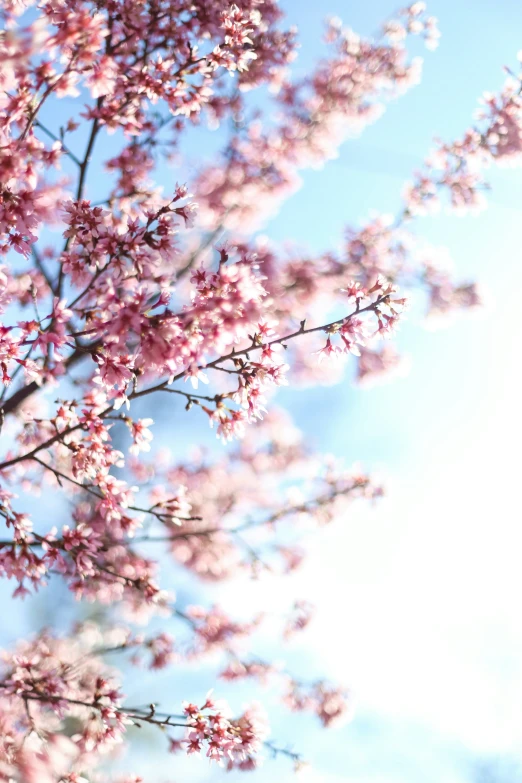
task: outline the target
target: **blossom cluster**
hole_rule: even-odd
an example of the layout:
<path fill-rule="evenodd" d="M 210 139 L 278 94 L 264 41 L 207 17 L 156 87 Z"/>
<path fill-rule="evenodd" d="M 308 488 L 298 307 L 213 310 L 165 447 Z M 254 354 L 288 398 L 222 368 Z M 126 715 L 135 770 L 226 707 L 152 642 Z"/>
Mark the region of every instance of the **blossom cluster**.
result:
<path fill-rule="evenodd" d="M 466 131 L 462 138 L 448 144 L 438 139 L 436 148 L 426 161 L 425 169 L 417 172 L 414 180 L 407 187 L 405 193 L 405 211 L 408 216 L 421 215 L 436 211 L 446 199 L 451 209 L 458 214 L 481 211 L 486 206 L 488 185 L 483 172 L 493 163 L 503 166 L 516 167 L 522 163 L 522 71 L 516 73 L 508 69 L 508 75 L 503 88 L 498 94 L 484 93 L 476 114 L 476 123 Z"/>
<path fill-rule="evenodd" d="M 283 71 L 278 80 L 276 97 L 280 116 L 275 124 L 255 111 L 250 121 L 241 119 L 238 130 L 222 154 L 222 159 L 204 169 L 199 176 L 196 184 L 201 210 L 201 219 L 210 225 L 223 224 L 241 232 L 259 222 L 260 217 L 273 213 L 284 199 L 299 186 L 299 170 L 319 164 L 335 156 L 338 148 L 347 135 L 357 133 L 381 115 L 385 101 L 404 92 L 420 80 L 421 61 L 417 58 L 409 61 L 403 38 L 409 35 L 422 35 L 431 49 L 437 38 L 436 18 L 427 16 L 422 3 L 415 3 L 403 12 L 410 20 L 403 26 L 404 18 L 386 25 L 381 39 L 375 42 L 363 39 L 336 18 L 328 20 L 324 38 L 332 50 L 331 56 L 319 62 L 313 73 L 299 81 L 290 79 Z M 400 26 L 405 36 L 399 36 L 392 31 Z"/>
<path fill-rule="evenodd" d="M 383 490 L 360 471 L 347 471 L 308 451 L 301 437 L 283 412 L 274 411 L 223 460 L 171 464 L 166 454 L 158 461 L 149 463 L 133 456 L 129 462 L 131 484 L 110 474 L 111 466 L 123 464 L 123 452 L 112 448 L 109 427 L 87 408 L 79 418 L 71 408 L 60 408 L 53 425 L 59 432 L 67 421 L 72 435 L 64 441 L 57 438 L 45 447 L 53 456 L 53 462 L 35 455 L 27 461 L 36 469 L 26 470 L 21 459 L 3 474 L 15 483 L 23 475 L 24 486 L 33 491 L 43 481 L 68 485 L 74 505 L 70 524 L 37 533 L 32 518 L 16 510 L 17 497 L 3 489 L 0 510 L 12 539 L 0 540 L 0 569 L 3 574 L 18 581 L 17 596 L 45 584 L 51 573 L 60 573 L 77 597 L 109 604 L 121 599 L 134 614 L 146 611 L 165 611 L 169 605 L 169 593 L 159 586 L 157 562 L 145 554 L 152 544 L 162 544 L 177 562 L 203 580 L 223 580 L 245 570 L 254 573 L 265 567 L 285 572 L 298 566 L 304 556 L 291 529 L 306 522 L 310 530 L 340 515 L 344 507 L 358 499 L 378 498 Z M 130 426 L 133 437 L 130 452 L 144 434 L 143 419 Z M 83 422 L 89 427 L 87 442 L 74 439 Z M 285 531 L 285 544 L 273 545 L 273 532 Z M 140 484 L 152 487 L 143 494 L 143 505 L 136 505 Z M 24 432 L 25 448 L 32 446 L 34 433 Z M 118 422 L 128 430 L 129 419 L 125 414 Z M 141 531 L 146 521 L 147 533 Z"/>
<path fill-rule="evenodd" d="M 75 629 L 74 636 L 57 637 L 46 630 L 31 640 L 19 644 L 14 652 L 4 653 L 0 678 L 0 723 L 3 731 L 0 740 L 0 774 L 3 780 L 21 779 L 26 783 L 78 783 L 87 779 L 84 775 L 116 746 L 122 742 L 128 726 L 150 724 L 161 726 L 168 732 L 170 749 L 179 749 L 189 754 L 204 751 L 212 761 L 226 761 L 229 768 L 249 769 L 255 767 L 257 754 L 268 732 L 266 721 L 256 707 L 250 707 L 237 718 L 228 718 L 228 705 L 215 703 L 209 695 L 201 708 L 185 702 L 181 716 L 159 714 L 153 704 L 147 709 L 126 707 L 113 671 L 103 661 L 102 654 L 126 649 L 129 643 L 118 629 L 101 634 L 93 625 L 85 624 Z M 67 724 L 74 725 L 74 733 L 63 731 Z M 135 638 L 131 646 L 144 644 Z"/>
<path fill-rule="evenodd" d="M 208 695 L 205 703 L 200 707 L 190 703 L 184 704 L 184 713 L 187 717 L 188 726 L 186 744 L 188 753 L 199 753 L 206 747 L 206 754 L 211 760 L 226 761 L 227 769 L 251 770 L 256 768 L 258 755 L 262 742 L 268 731 L 264 717 L 254 708 L 247 710 L 237 719 L 231 720 L 226 717 L 222 709 L 216 708 L 216 702 Z"/>

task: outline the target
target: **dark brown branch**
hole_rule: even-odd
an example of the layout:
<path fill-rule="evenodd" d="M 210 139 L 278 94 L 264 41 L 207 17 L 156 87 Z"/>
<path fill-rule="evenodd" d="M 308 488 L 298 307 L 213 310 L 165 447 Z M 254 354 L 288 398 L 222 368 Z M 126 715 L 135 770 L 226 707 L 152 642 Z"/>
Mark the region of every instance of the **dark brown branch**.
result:
<path fill-rule="evenodd" d="M 8 415 L 15 412 L 25 400 L 40 389 L 43 385 L 32 381 L 12 394 L 2 405 L 2 409 L 4 416 Z M 65 362 L 66 369 L 73 367 L 87 355 L 93 352 L 99 347 L 100 343 L 96 341 L 97 342 L 89 346 L 79 347 L 69 356 Z"/>

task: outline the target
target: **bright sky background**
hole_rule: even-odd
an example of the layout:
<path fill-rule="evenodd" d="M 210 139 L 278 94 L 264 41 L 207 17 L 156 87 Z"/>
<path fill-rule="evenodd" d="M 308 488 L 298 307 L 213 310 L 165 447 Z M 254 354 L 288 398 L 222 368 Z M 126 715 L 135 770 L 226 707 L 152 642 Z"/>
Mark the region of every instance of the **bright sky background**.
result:
<path fill-rule="evenodd" d="M 419 221 L 416 230 L 430 242 L 448 247 L 460 277 L 480 279 L 489 294 L 489 305 L 480 316 L 462 316 L 442 331 L 425 331 L 412 316 L 400 332 L 400 345 L 412 360 L 409 376 L 363 392 L 347 383 L 284 395 L 298 424 L 318 448 L 382 474 L 388 486 L 388 497 L 372 511 L 361 507 L 316 538 L 307 567 L 295 578 L 292 590 L 319 603 L 318 619 L 289 653 L 298 670 L 345 681 L 355 692 L 358 706 L 354 721 L 341 729 L 321 733 L 313 720 L 280 712 L 272 731 L 275 739 L 292 740 L 314 765 L 306 783 L 479 783 L 474 767 L 482 758 L 522 759 L 522 673 L 520 457 L 520 336 L 522 177 L 520 169 L 491 170 L 492 193 L 489 210 L 478 217 L 441 216 Z M 398 209 L 402 184 L 431 148 L 431 137 L 458 138 L 469 124 L 482 91 L 501 88 L 504 64 L 516 65 L 516 52 L 522 48 L 522 6 L 515 0 L 432 0 L 428 9 L 439 18 L 443 38 L 436 53 L 426 53 L 423 83 L 390 106 L 382 118 L 359 139 L 345 144 L 338 159 L 319 171 L 305 173 L 303 186 L 264 231 L 274 240 L 295 239 L 313 251 L 341 245 L 345 224 L 361 224 L 372 210 L 391 213 Z M 321 19 L 329 11 L 362 34 L 370 34 L 395 10 L 390 0 L 350 3 L 345 0 L 281 0 L 291 20 L 299 25 L 302 48 L 296 68 L 305 70 L 320 52 Z M 220 781 L 222 774 L 193 759 L 166 769 L 161 737 L 137 759 L 147 783 Z M 222 590 L 238 609 L 278 602 L 280 585 L 265 582 Z M 294 780 L 288 764 L 281 760 L 248 777 L 254 783 Z M 175 700 L 187 696 L 169 689 L 169 675 L 142 678 L 167 702 L 167 691 Z M 510 772 L 497 783 L 522 781 L 522 773 Z M 200 684 L 194 672 L 185 681 Z"/>
<path fill-rule="evenodd" d="M 284 395 L 297 422 L 318 448 L 382 473 L 389 486 L 388 498 L 372 511 L 358 510 L 316 539 L 308 565 L 295 582 L 294 591 L 319 603 L 318 618 L 298 646 L 287 651 L 300 672 L 325 673 L 354 687 L 358 705 L 355 721 L 339 730 L 321 733 L 311 721 L 283 714 L 273 729 L 274 738 L 293 741 L 313 763 L 309 783 L 441 783 L 478 783 L 477 766 L 500 759 L 496 781 L 514 783 L 522 778 L 515 766 L 522 753 L 521 513 L 519 508 L 520 376 L 517 348 L 521 334 L 519 297 L 522 286 L 520 235 L 522 184 L 520 170 L 492 170 L 490 209 L 479 217 L 440 216 L 420 221 L 416 230 L 434 244 L 448 247 L 460 277 L 481 279 L 490 303 L 480 316 L 463 316 L 442 331 L 425 331 L 412 317 L 399 336 L 402 348 L 411 358 L 410 374 L 387 385 L 362 391 L 345 384 Z M 502 87 L 502 65 L 513 64 L 522 45 L 522 7 L 515 2 L 433 0 L 428 9 L 439 18 L 443 37 L 438 51 L 426 54 L 423 83 L 388 108 L 384 116 L 359 139 L 345 144 L 338 159 L 319 171 L 305 173 L 303 186 L 265 230 L 273 240 L 298 239 L 302 245 L 319 251 L 340 244 L 346 223 L 361 224 L 371 211 L 396 212 L 403 183 L 431 148 L 432 137 L 457 138 L 469 124 L 481 93 Z M 360 33 L 371 34 L 394 9 L 388 0 L 361 3 L 285 0 L 282 5 L 299 25 L 302 48 L 296 68 L 306 69 L 320 51 L 320 24 L 325 12 L 332 12 Z M 236 606 L 279 605 L 280 591 L 263 583 L 230 588 Z M 252 778 L 258 783 L 293 780 L 287 764 L 267 765 Z M 182 765 L 183 781 L 220 780 L 204 763 Z M 160 765 L 157 781 L 167 780 L 169 772 Z"/>
<path fill-rule="evenodd" d="M 462 783 L 478 780 L 475 766 L 482 758 L 521 757 L 522 727 L 521 515 L 519 502 L 520 468 L 520 373 L 517 348 L 521 334 L 519 296 L 522 286 L 520 235 L 522 184 L 520 170 L 491 170 L 492 194 L 489 210 L 478 217 L 441 216 L 420 221 L 416 229 L 432 243 L 448 247 L 460 276 L 480 278 L 489 294 L 489 308 L 479 317 L 462 317 L 443 331 L 428 332 L 411 319 L 399 338 L 413 365 L 408 377 L 374 389 L 359 391 L 347 384 L 292 393 L 292 414 L 318 447 L 382 472 L 389 486 L 388 497 L 374 512 L 357 511 L 314 542 L 314 553 L 300 579 L 300 593 L 320 602 L 319 616 L 293 656 L 350 684 L 358 696 L 356 719 L 343 729 L 324 734 L 292 717 L 283 718 L 280 730 L 314 761 L 313 783 L 403 783 L 423 781 Z M 281 241 L 289 237 L 318 250 L 340 243 L 346 223 L 363 223 L 371 210 L 396 212 L 403 183 L 430 149 L 432 137 L 457 138 L 469 124 L 482 91 L 499 89 L 504 79 L 502 65 L 514 65 L 522 42 L 522 7 L 516 2 L 433 0 L 428 9 L 439 18 L 443 37 L 438 51 L 426 54 L 423 83 L 388 108 L 384 116 L 358 140 L 346 143 L 338 159 L 304 177 L 304 187 L 269 225 L 267 235 Z M 297 66 L 306 68 L 317 51 L 321 17 L 331 11 L 358 32 L 369 35 L 394 8 L 387 0 L 360 3 L 287 0 L 281 4 L 299 24 L 302 48 Z M 282 764 L 274 771 L 268 764 L 255 781 L 286 780 Z M 513 783 L 522 777 L 510 768 L 505 779 Z"/>

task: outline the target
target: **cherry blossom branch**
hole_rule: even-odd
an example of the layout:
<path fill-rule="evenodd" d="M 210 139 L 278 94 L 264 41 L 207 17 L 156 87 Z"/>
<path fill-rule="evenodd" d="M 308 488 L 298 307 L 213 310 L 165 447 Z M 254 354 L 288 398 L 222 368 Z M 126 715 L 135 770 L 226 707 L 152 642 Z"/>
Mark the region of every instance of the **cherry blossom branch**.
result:
<path fill-rule="evenodd" d="M 66 474 L 46 462 L 35 455 L 29 458 L 53 474 L 61 486 L 61 480 L 64 480 L 89 493 L 99 500 L 104 499 L 105 495 L 95 490 L 93 485 L 85 484 Z M 174 519 L 179 520 L 179 523 L 190 521 L 200 521 L 202 517 L 194 516 L 179 516 L 165 512 L 155 510 L 154 506 L 148 508 L 144 508 L 128 504 L 127 509 L 144 514 L 148 514 L 153 516 L 162 522 Z M 53 541 L 53 545 L 60 545 L 61 541 L 58 539 Z M 10 542 L 4 542 L 0 541 L 0 545 L 6 545 Z M 35 545 L 41 545 L 41 542 L 35 542 Z"/>
<path fill-rule="evenodd" d="M 300 765 L 303 760 L 302 754 L 296 752 L 287 747 L 282 747 L 277 745 L 271 741 L 265 741 L 264 744 L 265 747 L 272 752 L 274 758 L 279 755 L 283 755 L 287 757 L 293 761 L 295 765 Z"/>
<path fill-rule="evenodd" d="M 33 109 L 31 110 L 25 126 L 19 138 L 19 141 L 24 141 L 28 134 L 40 110 L 47 99 L 57 87 L 59 83 L 69 72 L 72 67 L 75 58 L 71 59 L 63 73 L 59 75 L 55 81 L 47 87 L 42 96 Z"/>
<path fill-rule="evenodd" d="M 389 294 L 385 294 L 372 303 L 362 308 L 358 307 L 348 315 L 323 325 L 309 328 L 305 327 L 306 321 L 301 321 L 299 329 L 282 337 L 276 338 L 266 343 L 252 341 L 251 345 L 246 348 L 238 350 L 234 349 L 227 354 L 207 363 L 197 366 L 200 370 L 216 368 L 223 362 L 236 359 L 242 356 L 248 356 L 251 352 L 276 345 L 282 345 L 298 337 L 318 332 L 333 333 L 339 327 L 355 316 L 368 312 L 374 311 L 382 304 L 387 304 L 390 299 Z M 149 388 L 134 392 L 129 395 L 129 400 L 145 396 L 156 391 L 163 391 L 172 383 L 184 378 L 187 374 L 186 369 L 167 380 Z"/>
<path fill-rule="evenodd" d="M 182 531 L 165 536 L 150 536 L 136 537 L 132 540 L 136 543 L 150 543 L 167 542 L 179 540 L 185 540 L 195 537 L 206 537 L 215 534 L 237 534 L 254 528 L 271 525 L 293 514 L 308 513 L 331 503 L 337 498 L 351 493 L 356 490 L 364 488 L 369 485 L 367 481 L 355 484 L 346 488 L 336 490 L 302 503 L 290 506 L 275 512 L 263 520 L 253 520 L 233 528 L 216 527 L 202 530 Z"/>
<path fill-rule="evenodd" d="M 355 316 L 367 312 L 376 311 L 380 305 L 389 303 L 390 299 L 389 292 L 378 297 L 376 301 L 362 308 L 358 307 L 348 315 L 317 327 L 305 328 L 305 321 L 301 322 L 299 329 L 282 337 L 270 341 L 265 344 L 269 347 L 279 344 L 283 345 L 296 337 L 322 331 L 328 333 L 333 333 L 341 326 Z M 0 470 L 4 469 L 25 460 L 30 459 L 41 450 L 46 448 L 76 430 L 83 428 L 82 423 L 64 430 L 25 454 L 0 463 Z M 204 365 L 198 365 L 201 370 L 215 367 L 226 361 L 240 357 L 263 348 L 263 343 L 252 341 L 251 345 L 241 350 L 234 350 Z M 160 391 L 165 391 L 170 384 L 185 377 L 189 370 L 184 370 L 172 378 L 148 388 L 130 393 L 127 399 L 132 400 Z M 15 394 L 3 406 L 4 414 L 11 412 L 19 404 Z M 98 415 L 103 419 L 114 409 L 114 405 L 110 405 Z M 20 390 L 19 399 L 23 400 L 32 392 Z"/>
<path fill-rule="evenodd" d="M 99 118 L 96 116 L 91 125 L 91 131 L 88 140 L 87 145 L 83 159 L 80 163 L 80 170 L 76 194 L 76 200 L 79 201 L 82 197 L 88 168 L 90 163 L 93 150 L 97 135 L 100 128 Z M 103 104 L 103 97 L 97 99 L 96 107 L 98 111 Z"/>
<path fill-rule="evenodd" d="M 39 120 L 35 120 L 34 125 L 38 128 L 50 138 L 54 141 L 59 142 L 64 153 L 79 167 L 81 167 L 81 162 L 77 156 L 65 145 L 62 138 L 58 136 L 46 126 Z"/>
<path fill-rule="evenodd" d="M 45 379 L 40 383 L 33 381 L 14 392 L 1 406 L 4 416 L 15 413 L 18 409 L 28 398 L 41 389 L 46 382 Z M 74 352 L 65 360 L 64 365 L 66 369 L 72 368 L 88 355 L 92 354 L 101 344 L 97 341 L 89 346 L 78 346 Z"/>
<path fill-rule="evenodd" d="M 46 704 L 52 704 L 56 705 L 67 704 L 74 706 L 84 707 L 102 713 L 108 711 L 113 712 L 124 718 L 128 718 L 153 725 L 187 728 L 190 724 L 186 722 L 180 723 L 172 722 L 180 717 L 174 714 L 160 713 L 156 718 L 156 710 L 152 703 L 148 710 L 130 709 L 113 705 L 109 705 L 95 701 L 88 702 L 63 696 L 46 693 L 29 692 L 25 691 L 20 693 L 16 692 L 9 692 L 10 696 L 18 697 L 24 700 L 37 701 Z M 10 684 L 0 683 L 0 689 L 10 689 L 12 686 Z"/>

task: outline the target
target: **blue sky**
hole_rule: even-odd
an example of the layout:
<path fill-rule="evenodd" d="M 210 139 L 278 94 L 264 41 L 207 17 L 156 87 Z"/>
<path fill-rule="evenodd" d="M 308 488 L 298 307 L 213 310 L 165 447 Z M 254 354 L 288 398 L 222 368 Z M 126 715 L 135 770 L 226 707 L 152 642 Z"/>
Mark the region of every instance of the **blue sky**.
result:
<path fill-rule="evenodd" d="M 475 783 L 475 765 L 483 758 L 519 759 L 522 746 L 522 624 L 519 599 L 522 592 L 520 486 L 520 294 L 522 286 L 520 235 L 522 180 L 520 169 L 492 169 L 490 209 L 479 217 L 440 216 L 419 221 L 416 230 L 430 242 L 448 247 L 460 277 L 480 279 L 488 293 L 488 305 L 480 315 L 463 316 L 442 331 L 426 331 L 412 316 L 401 330 L 400 344 L 411 360 L 410 374 L 389 384 L 362 391 L 347 383 L 285 394 L 281 398 L 315 447 L 382 474 L 388 486 L 388 497 L 374 510 L 359 509 L 317 538 L 309 564 L 288 588 L 319 602 L 321 613 L 311 628 L 288 654 L 298 667 L 345 681 L 356 693 L 358 708 L 353 723 L 336 731 L 320 732 L 312 721 L 281 714 L 274 726 L 274 735 L 305 749 L 313 765 L 305 780 L 315 783 L 440 783 Z M 362 223 L 371 211 L 396 212 L 403 184 L 428 153 L 433 136 L 457 138 L 469 124 L 482 91 L 501 88 L 504 64 L 515 65 L 517 51 L 522 48 L 522 6 L 514 0 L 433 0 L 428 11 L 439 17 L 442 37 L 438 51 L 425 54 L 423 83 L 388 107 L 384 116 L 359 138 L 345 143 L 337 160 L 303 175 L 303 186 L 263 231 L 275 241 L 298 238 L 301 245 L 316 251 L 341 245 L 345 225 Z M 295 69 L 305 70 L 322 51 L 319 28 L 325 12 L 333 13 L 361 34 L 371 34 L 394 9 L 389 0 L 368 2 L 281 0 L 291 20 L 299 24 L 302 47 Z M 136 760 L 148 781 L 221 779 L 205 763 L 191 759 L 171 774 L 153 742 Z M 279 585 L 247 584 L 221 591 L 238 609 L 277 603 Z M 254 782 L 293 780 L 288 765 L 276 761 L 250 778 Z M 162 695 L 169 689 L 168 674 L 145 683 Z M 186 681 L 200 684 L 194 673 L 186 673 Z M 510 772 L 510 783 L 520 779 Z"/>
<path fill-rule="evenodd" d="M 292 396 L 293 413 L 318 447 L 381 469 L 389 484 L 389 498 L 374 512 L 342 521 L 315 553 L 307 575 L 321 574 L 323 613 L 310 633 L 310 641 L 329 671 L 350 681 L 358 695 L 359 709 L 353 724 L 325 741 L 318 764 L 337 781 L 473 780 L 473 756 L 494 755 L 519 756 L 522 736 L 522 625 L 519 618 L 521 517 L 518 507 L 518 446 L 520 439 L 518 341 L 521 333 L 518 300 L 522 274 L 518 232 L 522 187 L 519 170 L 491 170 L 492 194 L 489 210 L 479 217 L 440 216 L 420 221 L 416 230 L 430 242 L 448 247 L 460 275 L 480 278 L 489 294 L 489 305 L 480 317 L 463 318 L 439 333 L 424 331 L 412 319 L 401 332 L 401 344 L 412 360 L 410 376 L 383 387 L 360 391 L 345 384 Z M 304 175 L 304 188 L 286 205 L 267 233 L 279 239 L 292 234 L 318 250 L 336 242 L 347 222 L 362 223 L 370 210 L 396 212 L 403 181 L 431 148 L 431 137 L 457 138 L 469 124 L 481 92 L 501 87 L 503 64 L 513 64 L 522 41 L 522 8 L 514 2 L 440 2 L 430 3 L 429 10 L 439 18 L 442 35 L 440 49 L 425 56 L 423 83 L 388 108 L 384 116 L 359 139 L 345 144 L 339 157 L 320 171 Z M 370 33 L 392 9 L 386 2 L 355 4 L 336 2 L 327 7 L 357 31 Z M 323 5 L 291 2 L 284 4 L 300 23 L 303 64 L 313 49 Z M 319 771 L 315 780 L 331 781 Z"/>
<path fill-rule="evenodd" d="M 374 512 L 355 512 L 318 541 L 311 561 L 296 587 L 312 598 L 320 584 L 321 615 L 303 641 L 307 664 L 349 683 L 357 694 L 358 710 L 353 724 L 328 735 L 285 718 L 280 728 L 311 754 L 314 765 L 309 781 L 365 783 L 424 780 L 466 782 L 476 780 L 476 764 L 483 757 L 519 758 L 522 738 L 522 627 L 519 604 L 522 582 L 519 565 L 521 539 L 518 488 L 520 374 L 517 347 L 521 332 L 518 299 L 522 279 L 519 234 L 522 183 L 519 170 L 492 170 L 490 209 L 479 217 L 438 216 L 420 221 L 416 230 L 430 242 L 448 247 L 460 276 L 480 279 L 488 292 L 489 305 L 480 316 L 463 317 L 441 332 L 424 331 L 413 319 L 403 328 L 399 342 L 412 361 L 409 375 L 388 385 L 360 392 L 347 383 L 286 395 L 295 418 L 318 448 L 383 472 L 389 487 L 388 499 Z M 303 189 L 287 202 L 265 232 L 277 241 L 293 238 L 317 251 L 340 243 L 346 223 L 361 224 L 372 210 L 395 213 L 404 181 L 430 150 L 433 136 L 454 139 L 469 125 L 482 91 L 499 89 L 503 81 L 502 65 L 512 65 L 522 44 L 522 8 L 514 2 L 441 2 L 430 3 L 429 10 L 439 18 L 443 37 L 438 51 L 426 54 L 422 84 L 388 107 L 385 115 L 359 138 L 345 144 L 337 160 L 303 176 Z M 299 24 L 302 46 L 297 66 L 305 69 L 317 52 L 321 16 L 331 11 L 360 33 L 370 33 L 394 8 L 381 0 L 367 4 L 288 2 L 282 4 Z M 269 766 L 257 776 L 262 782 L 274 774 Z M 244 602 L 255 601 L 255 584 Z M 292 654 L 303 661 L 304 650 Z"/>
<path fill-rule="evenodd" d="M 273 735 L 304 749 L 313 766 L 305 779 L 311 783 L 403 783 L 423 781 L 462 783 L 479 781 L 479 765 L 499 763 L 493 780 L 514 782 L 522 777 L 514 765 L 521 755 L 522 732 L 522 625 L 519 608 L 522 580 L 519 564 L 521 544 L 519 498 L 520 374 L 517 348 L 521 332 L 518 303 L 522 280 L 519 234 L 522 182 L 519 170 L 492 169 L 490 209 L 479 217 L 439 216 L 419 221 L 416 231 L 429 242 L 448 247 L 460 277 L 480 279 L 488 293 L 488 305 L 480 315 L 463 316 L 442 331 L 425 331 L 413 316 L 401 330 L 400 343 L 412 362 L 409 376 L 363 392 L 347 383 L 281 395 L 297 422 L 317 448 L 381 473 L 388 485 L 388 498 L 374 511 L 359 509 L 315 541 L 311 560 L 290 588 L 320 602 L 320 615 L 298 646 L 286 652 L 300 671 L 326 672 L 353 687 L 358 705 L 354 722 L 338 731 L 320 732 L 311 721 L 282 714 L 273 726 Z M 502 65 L 516 65 L 516 54 L 522 46 L 522 7 L 514 2 L 439 2 L 430 3 L 429 10 L 440 19 L 442 42 L 436 53 L 426 53 L 422 84 L 388 107 L 384 116 L 357 139 L 345 143 L 337 160 L 303 175 L 303 185 L 264 230 L 275 242 L 298 238 L 300 245 L 317 251 L 341 244 L 345 225 L 362 223 L 371 211 L 396 212 L 403 184 L 431 149 L 433 136 L 455 139 L 469 126 L 481 92 L 500 89 L 504 78 Z M 281 4 L 299 25 L 302 48 L 295 68 L 305 70 L 322 50 L 318 35 L 324 12 L 332 12 L 360 33 L 369 34 L 395 9 L 385 0 L 363 4 L 331 1 L 327 4 L 288 0 Z M 281 586 L 245 584 L 231 588 L 227 597 L 238 608 L 278 604 Z M 178 771 L 186 781 L 221 779 L 205 765 L 191 762 Z M 292 775 L 283 762 L 256 772 L 255 782 L 292 780 Z M 169 771 L 158 758 L 158 781 L 167 780 Z"/>

